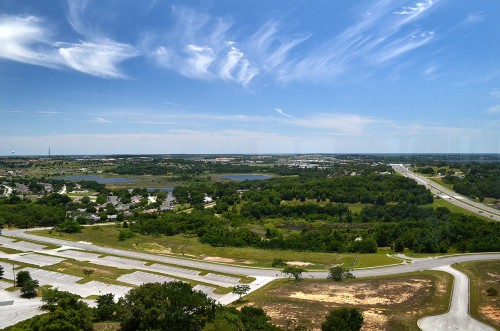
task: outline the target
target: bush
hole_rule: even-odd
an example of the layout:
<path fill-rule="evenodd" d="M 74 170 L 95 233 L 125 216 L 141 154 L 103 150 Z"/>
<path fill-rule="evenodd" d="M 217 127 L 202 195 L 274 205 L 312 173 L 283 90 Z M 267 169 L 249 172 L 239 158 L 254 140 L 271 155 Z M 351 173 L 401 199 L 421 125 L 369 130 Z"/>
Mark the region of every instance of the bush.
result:
<path fill-rule="evenodd" d="M 491 287 L 487 289 L 486 292 L 487 296 L 497 296 L 498 294 L 498 292 L 495 288 Z"/>
<path fill-rule="evenodd" d="M 358 331 L 361 329 L 363 322 L 363 316 L 360 310 L 353 308 L 341 308 L 330 311 L 325 320 L 322 324 L 321 331 Z"/>

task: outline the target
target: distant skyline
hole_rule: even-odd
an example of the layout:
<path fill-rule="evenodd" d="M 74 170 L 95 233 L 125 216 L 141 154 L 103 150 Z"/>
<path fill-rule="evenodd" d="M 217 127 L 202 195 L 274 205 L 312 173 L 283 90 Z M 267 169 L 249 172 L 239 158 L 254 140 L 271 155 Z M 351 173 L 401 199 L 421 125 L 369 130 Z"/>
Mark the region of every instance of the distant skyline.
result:
<path fill-rule="evenodd" d="M 173 1 L 153 0 L 131 1 L 69 1 L 0 0 L 0 155 L 47 155 L 50 146 L 52 155 L 98 154 L 363 153 L 500 153 L 500 1 L 427 0 L 419 1 L 382 0 L 350 1 L 260 0 L 245 2 L 227 0 L 207 1 Z"/>

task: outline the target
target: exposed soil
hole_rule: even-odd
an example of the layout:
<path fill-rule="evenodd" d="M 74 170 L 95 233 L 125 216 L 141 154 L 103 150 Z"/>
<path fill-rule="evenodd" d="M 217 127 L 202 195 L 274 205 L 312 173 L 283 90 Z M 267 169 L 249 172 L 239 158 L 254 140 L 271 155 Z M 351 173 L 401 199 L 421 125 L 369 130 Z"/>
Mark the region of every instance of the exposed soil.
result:
<path fill-rule="evenodd" d="M 494 325 L 500 325 L 500 311 L 499 307 L 500 303 L 495 306 L 491 306 L 491 305 L 481 307 L 480 309 L 480 313 L 484 316 L 490 321 L 494 322 Z"/>
<path fill-rule="evenodd" d="M 203 255 L 202 260 L 206 261 L 215 262 L 231 263 L 242 264 L 253 264 L 253 262 L 248 260 L 238 259 L 233 259 L 220 257 L 204 256 Z"/>
<path fill-rule="evenodd" d="M 288 264 L 286 265 L 293 266 L 303 267 L 306 266 L 313 265 L 313 263 L 297 261 L 289 261 L 285 263 Z"/>
<path fill-rule="evenodd" d="M 364 321 L 362 331 L 389 330 L 396 330 L 390 322 L 395 320 L 400 325 L 414 325 L 408 330 L 417 330 L 416 321 L 428 309 L 432 306 L 434 296 L 443 295 L 447 288 L 446 278 L 429 276 L 403 276 L 399 278 L 387 279 L 376 279 L 369 281 L 358 281 L 337 283 L 329 281 L 319 281 L 309 280 L 297 283 L 291 281 L 280 288 L 269 290 L 266 295 L 266 299 L 259 303 L 250 303 L 263 308 L 272 319 L 273 323 L 284 326 L 289 320 L 298 323 L 306 320 L 313 330 L 320 330 L 322 321 L 331 309 L 342 307 L 356 307 L 363 311 Z"/>

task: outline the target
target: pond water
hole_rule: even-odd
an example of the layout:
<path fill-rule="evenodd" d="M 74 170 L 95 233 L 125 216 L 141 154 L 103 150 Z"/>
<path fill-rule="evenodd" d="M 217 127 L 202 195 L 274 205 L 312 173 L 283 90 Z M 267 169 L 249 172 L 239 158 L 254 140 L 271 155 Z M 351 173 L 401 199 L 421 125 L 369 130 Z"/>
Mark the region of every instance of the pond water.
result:
<path fill-rule="evenodd" d="M 172 192 L 173 190 L 173 188 L 169 187 L 162 187 L 158 188 L 147 188 L 148 193 L 149 192 L 153 192 L 157 190 L 159 191 L 163 191 Z"/>
<path fill-rule="evenodd" d="M 55 179 L 60 179 L 67 180 L 75 182 L 84 181 L 95 181 L 100 184 L 113 183 L 132 182 L 137 180 L 137 178 L 112 177 L 102 177 L 94 175 L 78 175 L 76 176 L 72 176 L 58 177 Z"/>
<path fill-rule="evenodd" d="M 266 180 L 272 177 L 268 175 L 254 174 L 235 174 L 233 175 L 226 175 L 220 176 L 221 178 L 235 181 L 254 180 Z"/>

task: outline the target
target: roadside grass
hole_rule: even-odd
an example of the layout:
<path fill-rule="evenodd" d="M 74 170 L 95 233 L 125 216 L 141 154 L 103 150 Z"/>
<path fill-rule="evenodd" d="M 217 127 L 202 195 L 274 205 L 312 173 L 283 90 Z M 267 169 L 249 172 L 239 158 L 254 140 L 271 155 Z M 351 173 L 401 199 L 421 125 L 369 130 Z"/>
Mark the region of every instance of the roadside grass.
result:
<path fill-rule="evenodd" d="M 239 248 L 233 247 L 214 247 L 207 244 L 200 243 L 197 237 L 188 235 L 162 236 L 149 236 L 138 234 L 133 238 L 123 241 L 118 241 L 119 228 L 111 226 L 84 227 L 81 233 L 70 234 L 51 232 L 47 230 L 35 231 L 29 233 L 66 240 L 91 242 L 97 245 L 127 250 L 158 254 L 159 249 L 151 250 L 143 248 L 143 244 L 153 245 L 157 247 L 164 247 L 165 254 L 188 258 L 203 259 L 207 257 L 213 257 L 229 259 L 231 263 L 259 267 L 272 268 L 272 263 L 275 258 L 280 258 L 286 261 L 299 261 L 313 263 L 307 269 L 321 269 L 334 264 L 343 264 L 351 266 L 357 258 L 354 267 L 372 267 L 398 263 L 400 260 L 389 257 L 384 254 L 350 254 L 288 251 L 284 250 L 264 250 L 248 247 Z"/>
<path fill-rule="evenodd" d="M 474 216 L 485 221 L 492 222 L 492 220 L 487 217 L 479 215 L 468 210 L 462 208 L 451 203 L 451 202 L 447 201 L 444 199 L 434 199 L 432 204 L 426 205 L 434 208 L 443 207 L 448 208 L 452 213 L 456 213 L 463 214 L 469 216 Z"/>
<path fill-rule="evenodd" d="M 488 261 L 481 261 L 467 262 L 453 265 L 454 268 L 465 273 L 470 278 L 470 304 L 469 308 L 471 316 L 500 330 L 500 298 L 498 294 L 495 296 L 488 296 L 486 292 L 487 288 L 492 288 L 500 293 L 500 260 L 490 260 Z"/>
<path fill-rule="evenodd" d="M 436 271 L 424 271 L 411 273 L 379 277 L 362 278 L 345 280 L 339 283 L 328 280 L 321 280 L 305 279 L 299 282 L 289 279 L 280 279 L 268 284 L 262 288 L 247 295 L 240 301 L 234 302 L 232 306 L 252 305 L 263 308 L 272 318 L 273 322 L 283 326 L 292 321 L 295 325 L 300 324 L 319 329 L 321 324 L 328 312 L 332 309 L 342 307 L 356 307 L 363 311 L 365 318 L 364 327 L 371 330 L 400 331 L 415 331 L 420 330 L 417 325 L 417 320 L 424 316 L 441 314 L 448 311 L 453 281 L 453 277 L 447 273 Z"/>
<path fill-rule="evenodd" d="M 453 190 L 453 184 L 450 184 L 443 181 L 441 177 L 429 177 L 429 179 L 438 184 L 450 190 Z"/>

